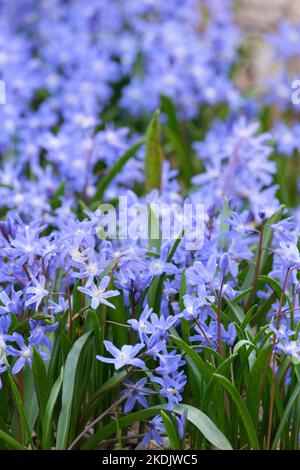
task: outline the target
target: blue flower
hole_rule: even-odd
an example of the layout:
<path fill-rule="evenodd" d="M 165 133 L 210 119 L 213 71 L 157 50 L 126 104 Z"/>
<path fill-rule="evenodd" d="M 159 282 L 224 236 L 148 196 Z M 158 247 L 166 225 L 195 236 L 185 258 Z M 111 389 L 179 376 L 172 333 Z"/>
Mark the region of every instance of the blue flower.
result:
<path fill-rule="evenodd" d="M 280 242 L 289 243 L 294 241 L 295 239 L 295 233 L 291 230 L 295 229 L 295 223 L 291 218 L 287 218 L 287 219 L 282 220 L 275 224 L 271 224 L 270 226 L 274 234 L 274 237 L 276 241 Z"/>
<path fill-rule="evenodd" d="M 245 211 L 240 214 L 239 214 L 235 212 L 231 212 L 231 216 L 230 219 L 226 219 L 225 222 L 229 224 L 233 230 L 233 231 L 231 235 L 240 236 L 241 234 L 246 235 L 250 233 L 253 229 L 249 224 L 249 211 Z"/>
<path fill-rule="evenodd" d="M 176 274 L 177 270 L 176 266 L 171 263 L 168 263 L 160 259 L 155 259 L 150 262 L 148 266 L 149 270 L 151 276 L 160 276 L 164 273 L 171 275 Z"/>
<path fill-rule="evenodd" d="M 32 284 L 33 282 L 34 286 L 31 286 L 26 289 L 26 294 L 34 294 L 25 302 L 25 306 L 29 306 L 35 303 L 35 307 L 36 311 L 37 311 L 40 304 L 43 299 L 49 295 L 49 293 L 45 288 L 45 286 L 46 280 L 44 276 L 41 276 L 40 281 L 36 279 L 32 279 Z"/>
<path fill-rule="evenodd" d="M 300 364 L 300 344 L 299 340 L 295 340 L 289 341 L 287 338 L 283 343 L 279 343 L 277 346 L 278 349 L 284 352 L 287 356 L 291 356 L 296 364 Z"/>
<path fill-rule="evenodd" d="M 129 380 L 125 380 L 124 384 L 127 389 L 121 392 L 120 396 L 126 396 L 127 400 L 124 407 L 124 412 L 127 413 L 131 412 L 135 406 L 137 401 L 143 408 L 148 408 L 148 402 L 145 396 L 153 393 L 153 390 L 144 386 L 148 383 L 147 377 L 142 379 L 138 380 L 135 384 Z"/>
<path fill-rule="evenodd" d="M 185 309 L 183 312 L 183 315 L 186 320 L 193 320 L 198 319 L 199 313 L 199 308 L 201 304 L 201 301 L 197 297 L 188 295 L 185 295 L 183 298 Z"/>
<path fill-rule="evenodd" d="M 11 248 L 8 249 L 8 253 L 12 254 L 14 256 L 19 258 L 19 262 L 23 264 L 27 262 L 32 263 L 35 256 L 41 253 L 42 247 L 39 237 L 40 233 L 44 230 L 46 226 L 39 223 L 41 222 L 34 222 L 27 226 L 23 224 L 19 224 L 15 237 L 11 242 Z"/>
<path fill-rule="evenodd" d="M 189 338 L 191 342 L 196 342 L 198 341 L 205 346 L 213 346 L 216 350 L 218 346 L 218 329 L 217 322 L 214 320 L 209 323 L 208 327 L 205 323 L 201 323 L 201 330 L 197 324 L 194 328 L 198 334 L 194 335 Z M 236 330 L 234 323 L 230 323 L 227 331 L 224 326 L 225 325 L 221 325 L 221 333 L 222 339 L 228 346 L 232 346 L 234 343 L 237 335 Z"/>
<path fill-rule="evenodd" d="M 236 332 L 236 328 L 234 324 L 235 323 L 230 323 L 228 327 L 228 330 L 225 329 L 224 325 L 221 325 L 221 332 L 222 340 L 229 346 L 233 346 L 234 343 L 236 339 L 237 334 Z"/>
<path fill-rule="evenodd" d="M 57 314 L 61 314 L 65 312 L 68 308 L 68 300 L 63 297 L 64 296 L 59 296 L 58 303 L 57 303 L 52 300 L 49 302 L 49 306 L 48 307 L 52 314 L 56 315 Z"/>
<path fill-rule="evenodd" d="M 8 315 L 2 315 L 0 318 L 0 364 L 2 359 L 6 356 L 7 344 L 7 342 L 11 341 L 12 337 L 8 333 L 9 328 L 11 324 L 11 317 Z"/>
<path fill-rule="evenodd" d="M 212 321 L 213 322 L 210 322 L 208 326 L 204 322 L 201 324 L 201 328 L 197 325 L 196 324 L 194 328 L 197 334 L 190 337 L 189 340 L 192 342 L 196 342 L 198 341 L 205 346 L 210 346 L 212 345 L 216 350 L 218 345 L 217 332 L 217 326 L 216 322 Z"/>
<path fill-rule="evenodd" d="M 151 381 L 160 385 L 160 395 L 168 400 L 167 410 L 172 410 L 174 405 L 178 403 L 183 399 L 181 394 L 183 390 L 186 383 L 186 377 L 183 372 L 173 377 L 166 375 L 162 377 L 152 377 Z"/>
<path fill-rule="evenodd" d="M 2 385 L 1 374 L 5 372 L 7 370 L 7 366 L 5 365 L 0 365 L 0 390 L 2 389 Z"/>
<path fill-rule="evenodd" d="M 116 309 L 114 305 L 106 300 L 107 298 L 114 297 L 120 295 L 120 294 L 117 290 L 113 290 L 105 291 L 107 287 L 110 282 L 109 276 L 105 276 L 100 282 L 100 283 L 97 287 L 94 282 L 88 287 L 83 287 L 79 286 L 77 289 L 92 298 L 91 306 L 94 310 L 98 307 L 100 303 L 102 303 L 114 309 Z"/>
<path fill-rule="evenodd" d="M 98 355 L 95 357 L 102 362 L 114 364 L 116 370 L 128 365 L 132 365 L 140 368 L 144 368 L 146 364 L 142 360 L 135 357 L 145 346 L 142 344 L 136 344 L 135 346 L 127 345 L 122 346 L 121 350 L 117 349 L 110 341 L 105 340 L 104 344 L 107 350 L 115 358 L 108 358 Z"/>
<path fill-rule="evenodd" d="M 19 334 L 14 332 L 12 335 L 12 341 L 16 342 L 20 349 L 19 350 L 11 346 L 7 346 L 7 355 L 18 357 L 12 369 L 12 374 L 15 375 L 23 369 L 27 363 L 31 368 L 32 363 L 33 349 L 34 344 L 30 343 L 26 345 L 23 337 Z M 49 360 L 50 356 L 46 353 L 42 351 L 38 348 L 39 353 L 43 360 Z"/>
<path fill-rule="evenodd" d="M 229 272 L 230 266 L 230 257 L 229 253 L 224 253 L 221 257 L 219 262 L 219 266 L 222 273 L 225 277 Z"/>
<path fill-rule="evenodd" d="M 30 334 L 28 339 L 29 343 L 31 343 L 37 346 L 42 345 L 46 347 L 50 350 L 52 346 L 50 339 L 47 335 L 47 333 L 50 333 L 56 330 L 58 326 L 58 322 L 52 325 L 46 325 L 41 321 L 32 320 L 32 319 L 29 321 L 30 329 Z"/>
<path fill-rule="evenodd" d="M 215 300 L 214 296 L 208 294 L 205 284 L 200 284 L 198 288 L 198 297 L 187 295 L 186 294 L 183 298 L 185 309 L 183 312 L 183 316 L 188 320 L 198 320 L 200 313 L 201 315 L 201 321 L 204 321 L 206 319 L 207 315 L 211 310 L 211 304 L 213 304 Z"/>
<path fill-rule="evenodd" d="M 215 255 L 211 255 L 208 260 L 206 266 L 200 261 L 195 261 L 192 267 L 187 269 L 186 276 L 189 281 L 192 285 L 197 285 L 207 283 L 213 284 L 217 267 L 217 259 Z"/>
<path fill-rule="evenodd" d="M 23 294 L 21 290 L 16 292 L 14 286 L 11 286 L 10 291 L 10 297 L 6 291 L 2 291 L 0 294 L 0 300 L 4 306 L 0 306 L 0 315 L 3 314 L 8 313 L 12 313 L 16 315 L 21 315 L 22 312 L 23 314 L 24 306 L 23 302 L 20 299 Z"/>
<path fill-rule="evenodd" d="M 159 415 L 155 417 L 148 423 L 147 424 L 148 430 L 145 436 L 141 442 L 141 446 L 145 446 L 149 444 L 150 440 L 153 439 L 157 444 L 161 446 L 163 445 L 163 441 L 160 435 L 160 433 L 164 433 L 166 432 L 165 427 L 163 423 L 162 419 L 163 418 Z"/>
<path fill-rule="evenodd" d="M 177 372 L 178 369 L 185 364 L 185 362 L 182 358 L 180 354 L 176 354 L 176 353 L 177 352 L 173 351 L 168 354 L 167 353 L 163 354 L 158 354 L 158 357 L 160 361 L 160 365 L 155 369 L 158 374 L 163 375 L 168 375 Z"/>
<path fill-rule="evenodd" d="M 296 245 L 297 244 L 292 243 L 286 244 L 288 243 L 281 242 L 279 243 L 280 247 L 279 249 L 275 250 L 275 252 L 282 260 L 287 268 L 295 268 L 299 269 L 300 267 L 300 256 L 299 251 Z"/>
<path fill-rule="evenodd" d="M 176 416 L 176 421 L 178 432 L 179 437 L 182 441 L 183 439 L 185 434 L 185 430 L 187 422 L 186 416 L 187 415 L 183 414 L 179 417 L 180 416 Z"/>
<path fill-rule="evenodd" d="M 148 320 L 151 315 L 152 315 L 153 309 L 151 308 L 147 305 L 143 311 L 140 315 L 138 320 L 134 319 L 131 319 L 127 321 L 131 326 L 133 330 L 138 331 L 141 342 L 145 340 L 146 335 L 154 333 L 154 325 L 150 322 Z"/>
<path fill-rule="evenodd" d="M 145 341 L 147 349 L 147 355 L 149 356 L 153 356 L 156 360 L 156 358 L 160 352 L 166 352 L 166 340 L 164 339 L 160 339 L 155 333 L 148 338 Z"/>

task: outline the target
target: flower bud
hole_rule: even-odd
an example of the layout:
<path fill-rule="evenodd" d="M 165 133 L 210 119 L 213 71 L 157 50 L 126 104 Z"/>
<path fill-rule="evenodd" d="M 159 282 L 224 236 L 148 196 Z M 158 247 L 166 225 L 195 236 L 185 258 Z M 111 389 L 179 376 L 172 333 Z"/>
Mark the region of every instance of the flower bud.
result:
<path fill-rule="evenodd" d="M 223 274 L 224 275 L 228 274 L 229 270 L 230 257 L 228 253 L 225 253 L 221 256 L 219 264 L 220 269 Z"/>

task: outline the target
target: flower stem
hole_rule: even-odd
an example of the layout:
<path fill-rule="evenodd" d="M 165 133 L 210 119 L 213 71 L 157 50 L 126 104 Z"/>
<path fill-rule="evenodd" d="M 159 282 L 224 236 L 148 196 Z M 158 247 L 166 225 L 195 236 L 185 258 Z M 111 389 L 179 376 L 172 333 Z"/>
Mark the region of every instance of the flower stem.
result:
<path fill-rule="evenodd" d="M 217 303 L 218 304 L 217 307 L 218 308 L 217 313 L 217 317 L 218 329 L 217 327 L 218 333 L 218 351 L 221 356 L 222 356 L 223 352 L 222 340 L 221 325 L 221 311 L 222 293 L 224 285 L 224 276 L 223 276 L 219 293 Z"/>

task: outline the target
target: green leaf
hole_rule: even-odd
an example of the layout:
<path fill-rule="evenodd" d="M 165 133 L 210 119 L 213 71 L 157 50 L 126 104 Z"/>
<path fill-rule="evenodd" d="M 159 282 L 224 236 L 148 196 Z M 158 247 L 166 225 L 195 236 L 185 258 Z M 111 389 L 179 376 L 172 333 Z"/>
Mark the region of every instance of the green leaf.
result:
<path fill-rule="evenodd" d="M 28 425 L 30 434 L 33 432 L 35 425 L 37 419 L 39 415 L 39 406 L 36 389 L 36 385 L 32 371 L 28 365 L 23 370 L 23 395 L 22 399 L 24 408 L 24 411 Z"/>
<path fill-rule="evenodd" d="M 47 402 L 48 395 L 48 391 L 47 376 L 46 371 L 45 364 L 35 346 L 33 352 L 32 369 L 35 381 L 35 386 L 37 391 L 37 395 L 39 404 L 40 419 L 43 420 L 45 410 Z"/>
<path fill-rule="evenodd" d="M 57 380 L 54 384 L 51 391 L 46 407 L 43 421 L 42 426 L 42 450 L 50 449 L 52 440 L 52 426 L 54 410 L 61 388 L 63 377 L 63 369 L 62 367 L 60 375 Z"/>
<path fill-rule="evenodd" d="M 75 386 L 77 371 L 84 356 L 85 349 L 93 332 L 91 331 L 86 333 L 75 342 L 72 347 L 67 358 L 63 375 L 62 394 L 62 407 L 58 423 L 56 445 L 56 449 L 66 449 L 69 439 L 69 431 L 71 423 L 72 413 L 72 409 L 76 391 Z"/>
<path fill-rule="evenodd" d="M 162 410 L 161 414 L 170 443 L 171 449 L 174 450 L 180 450 L 181 446 L 178 434 L 176 422 L 175 424 L 172 419 L 166 412 Z"/>
<path fill-rule="evenodd" d="M 257 310 L 258 306 L 256 304 L 251 307 L 250 308 L 245 316 L 245 317 L 240 326 L 242 331 L 246 330 L 247 325 L 251 322 L 254 315 L 254 312 Z"/>
<path fill-rule="evenodd" d="M 164 95 L 162 96 L 161 97 L 161 104 L 162 112 L 165 113 L 168 119 L 168 124 L 171 129 L 177 134 L 181 133 L 180 132 L 180 125 L 178 121 L 175 107 L 173 101 L 168 97 Z"/>
<path fill-rule="evenodd" d="M 118 428 L 122 429 L 131 425 L 136 422 L 140 422 L 147 419 L 151 418 L 156 415 L 162 410 L 165 410 L 166 405 L 158 405 L 133 413 L 119 419 L 117 423 L 113 422 L 105 426 L 97 432 L 87 441 L 82 445 L 82 450 L 96 449 L 97 445 L 110 436 L 116 433 Z M 227 439 L 208 417 L 199 410 L 188 405 L 176 405 L 173 410 L 179 414 L 186 413 L 187 419 L 197 427 L 209 441 L 221 449 L 226 450 L 232 450 L 231 446 Z"/>
<path fill-rule="evenodd" d="M 223 433 L 222 433 L 210 419 L 209 417 L 200 410 L 189 405 L 183 404 L 179 404 L 174 406 L 174 412 L 181 414 L 185 413 L 188 421 L 195 425 L 208 441 L 216 447 L 221 450 L 232 450 L 232 447 L 230 443 Z"/>
<path fill-rule="evenodd" d="M 7 444 L 14 449 L 19 450 L 29 450 L 24 446 L 22 445 L 12 437 L 6 433 L 4 431 L 0 430 L 0 440 L 4 441 Z"/>
<path fill-rule="evenodd" d="M 202 359 L 194 350 L 181 339 L 173 335 L 170 336 L 173 342 L 178 346 L 179 350 L 187 354 L 195 365 L 203 379 L 208 382 L 211 377 L 211 373 Z"/>
<path fill-rule="evenodd" d="M 269 225 L 279 222 L 282 217 L 282 213 L 284 209 L 284 206 L 281 206 L 277 212 L 269 219 L 265 227 L 263 236 L 262 249 L 262 253 L 260 265 L 260 272 L 263 272 L 267 257 L 268 257 L 268 250 L 266 250 L 270 247 L 273 237 L 273 232 Z M 255 271 L 255 265 L 251 265 L 250 269 L 249 269 L 246 277 L 242 286 L 242 290 L 249 288 L 251 286 Z"/>
<path fill-rule="evenodd" d="M 259 410 L 261 394 L 262 381 L 267 364 L 270 360 L 270 357 L 272 345 L 259 351 L 258 351 L 256 359 L 251 370 L 248 385 L 247 405 L 250 413 L 252 417 L 256 429 L 258 428 L 259 418 Z"/>
<path fill-rule="evenodd" d="M 59 186 L 52 198 L 50 202 L 51 206 L 53 210 L 56 209 L 61 206 L 61 198 L 64 194 L 65 192 L 65 181 L 63 181 Z"/>
<path fill-rule="evenodd" d="M 73 315 L 78 313 L 84 306 L 84 297 L 80 291 L 78 289 L 79 286 L 81 286 L 81 280 L 77 280 L 74 285 L 73 289 L 72 290 L 72 307 Z"/>
<path fill-rule="evenodd" d="M 114 344 L 120 349 L 124 344 L 128 344 L 128 328 L 126 328 L 126 323 L 129 315 L 126 315 L 123 296 L 122 294 L 111 299 L 110 302 L 117 308 L 113 309 L 109 308 L 108 311 L 110 321 L 111 320 L 125 326 L 121 326 L 114 324 L 112 329 L 113 339 Z"/>
<path fill-rule="evenodd" d="M 211 399 L 211 396 L 212 390 L 216 382 L 216 378 L 214 374 L 208 383 L 203 399 L 203 405 L 204 410 L 208 406 Z M 237 355 L 233 350 L 233 354 L 223 361 L 218 367 L 215 372 L 215 374 L 224 374 L 226 371 L 232 364 L 234 360 L 237 356 Z"/>
<path fill-rule="evenodd" d="M 219 374 L 215 374 L 215 376 L 218 380 L 229 393 L 231 396 L 236 406 L 243 423 L 248 436 L 251 447 L 255 450 L 259 450 L 259 442 L 257 437 L 255 428 L 250 414 L 244 401 L 235 387 L 227 378 Z"/>
<path fill-rule="evenodd" d="M 176 110 L 174 104 L 170 98 L 166 96 L 161 96 L 161 101 L 162 109 L 163 113 L 167 116 L 168 120 L 167 124 L 164 128 L 166 136 L 168 141 L 172 146 L 175 152 L 178 159 L 178 165 L 180 168 L 180 172 L 182 175 L 186 185 L 189 186 L 191 178 L 194 174 L 193 163 L 191 159 L 191 154 L 190 149 L 185 140 L 179 123 L 177 117 Z"/>
<path fill-rule="evenodd" d="M 225 220 L 230 218 L 228 201 L 226 197 L 224 200 L 221 217 L 220 228 L 220 234 L 224 234 L 228 232 L 230 227 L 225 221 Z M 228 237 L 227 239 L 224 235 L 220 237 L 219 242 L 219 247 L 224 250 L 227 249 L 228 245 Z"/>
<path fill-rule="evenodd" d="M 234 299 L 235 303 L 237 303 L 241 300 L 243 299 L 251 292 L 252 288 L 251 287 L 247 289 L 243 291 L 242 291 L 238 294 L 236 295 Z"/>
<path fill-rule="evenodd" d="M 148 249 L 151 250 L 154 248 L 157 251 L 155 251 L 158 255 L 159 256 L 162 238 L 162 236 L 160 228 L 160 220 L 159 216 L 156 215 L 154 211 L 153 211 L 150 203 L 148 203 Z"/>
<path fill-rule="evenodd" d="M 105 176 L 101 178 L 96 194 L 94 198 L 94 202 L 93 206 L 95 206 L 101 202 L 106 189 L 116 176 L 120 172 L 124 166 L 137 152 L 145 143 L 145 139 L 142 139 L 133 144 L 123 155 L 108 171 Z"/>
<path fill-rule="evenodd" d="M 250 341 L 245 339 L 242 340 L 238 341 L 235 345 L 233 349 L 233 353 L 237 353 L 241 347 L 246 346 L 244 345 L 259 349 Z"/>
<path fill-rule="evenodd" d="M 237 305 L 235 301 L 231 301 L 231 300 L 225 297 L 226 302 L 228 305 L 229 309 L 233 312 L 235 319 L 237 319 L 239 325 L 243 324 L 245 328 L 245 330 L 250 332 L 251 334 L 252 332 L 252 330 L 249 324 L 247 322 L 246 324 L 245 317 L 246 317 L 242 309 L 239 305 Z"/>
<path fill-rule="evenodd" d="M 12 190 L 14 189 L 14 186 L 8 184 L 2 183 L 0 183 L 0 188 L 4 188 Z"/>
<path fill-rule="evenodd" d="M 259 275 L 259 280 L 264 282 L 268 284 L 273 290 L 276 294 L 278 299 L 280 299 L 281 298 L 282 288 L 276 279 L 274 279 L 268 276 L 262 275 L 260 277 Z M 290 304 L 289 305 L 290 310 L 293 310 L 292 302 L 290 298 L 290 296 L 285 293 L 285 297 L 284 295 L 285 301 L 286 301 Z"/>
<path fill-rule="evenodd" d="M 160 125 L 158 117 L 161 111 L 157 110 L 154 115 L 148 127 L 146 135 L 146 147 L 145 170 L 145 176 L 146 192 L 149 193 L 155 188 L 161 191 L 162 175 L 163 154 L 160 141 Z"/>
<path fill-rule="evenodd" d="M 18 414 L 20 421 L 21 429 L 21 433 L 22 445 L 26 445 L 28 439 L 31 445 L 32 449 L 34 449 L 34 445 L 26 417 L 22 400 L 18 389 L 14 381 L 14 379 L 10 372 L 7 373 L 9 374 L 7 374 L 14 399 L 16 404 Z"/>
<path fill-rule="evenodd" d="M 274 439 L 272 445 L 272 450 L 276 450 L 279 440 L 284 430 L 286 424 L 293 405 L 298 396 L 300 392 L 300 382 L 298 382 L 295 387 L 291 394 L 291 395 L 287 403 L 284 408 L 284 411 Z"/>
<path fill-rule="evenodd" d="M 119 425 L 119 429 L 130 426 L 136 422 L 140 422 L 147 419 L 151 418 L 158 414 L 162 409 L 165 409 L 166 405 L 157 405 L 152 407 L 139 411 L 130 414 L 119 419 L 118 426 L 116 422 L 112 422 L 102 428 L 97 432 L 89 439 L 85 442 L 81 448 L 83 450 L 89 450 L 94 449 L 104 440 L 117 432 L 117 428 Z"/>
<path fill-rule="evenodd" d="M 128 375 L 127 371 L 123 370 L 107 380 L 99 389 L 95 395 L 91 398 L 90 402 L 87 407 L 87 409 L 83 417 L 85 421 L 91 416 L 97 408 L 104 396 L 110 392 L 124 381 Z"/>
<path fill-rule="evenodd" d="M 102 279 L 106 276 L 111 274 L 113 272 L 122 256 L 123 255 L 118 255 L 109 263 L 108 264 L 104 270 L 101 274 L 100 279 Z"/>

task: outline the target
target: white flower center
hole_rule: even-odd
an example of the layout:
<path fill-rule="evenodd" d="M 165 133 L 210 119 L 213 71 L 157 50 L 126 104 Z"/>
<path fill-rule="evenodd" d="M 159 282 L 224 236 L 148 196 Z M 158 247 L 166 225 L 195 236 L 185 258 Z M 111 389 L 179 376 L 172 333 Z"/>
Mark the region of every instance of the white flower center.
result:
<path fill-rule="evenodd" d="M 170 395 L 175 395 L 177 392 L 177 390 L 173 387 L 168 387 L 167 389 L 168 393 L 172 394 Z"/>
<path fill-rule="evenodd" d="M 97 265 L 94 263 L 91 264 L 87 266 L 87 271 L 91 273 L 96 273 L 97 271 Z"/>
<path fill-rule="evenodd" d="M 44 289 L 40 288 L 42 287 L 37 287 L 36 290 L 36 295 L 38 296 L 42 296 L 44 293 L 45 292 Z"/>
<path fill-rule="evenodd" d="M 152 268 L 154 271 L 158 271 L 162 269 L 162 263 L 158 261 L 159 262 L 153 262 L 152 264 Z"/>
<path fill-rule="evenodd" d="M 29 358 L 31 355 L 31 349 L 27 347 L 27 348 L 24 349 L 22 354 L 25 358 Z"/>

